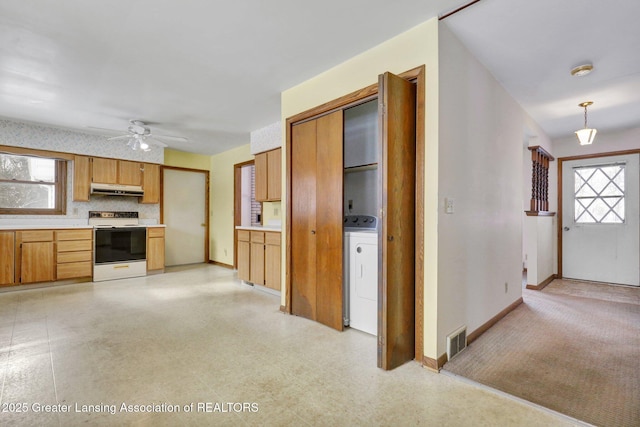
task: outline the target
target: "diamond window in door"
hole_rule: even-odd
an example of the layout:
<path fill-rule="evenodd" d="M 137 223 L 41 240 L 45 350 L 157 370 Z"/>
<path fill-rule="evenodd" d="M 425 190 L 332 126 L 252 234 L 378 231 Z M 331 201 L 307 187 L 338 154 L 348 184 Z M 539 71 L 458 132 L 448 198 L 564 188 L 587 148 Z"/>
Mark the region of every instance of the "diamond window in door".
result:
<path fill-rule="evenodd" d="M 621 223 L 625 221 L 624 165 L 618 164 L 611 165 L 583 167 L 574 169 L 575 191 L 575 198 L 574 219 L 576 223 Z"/>

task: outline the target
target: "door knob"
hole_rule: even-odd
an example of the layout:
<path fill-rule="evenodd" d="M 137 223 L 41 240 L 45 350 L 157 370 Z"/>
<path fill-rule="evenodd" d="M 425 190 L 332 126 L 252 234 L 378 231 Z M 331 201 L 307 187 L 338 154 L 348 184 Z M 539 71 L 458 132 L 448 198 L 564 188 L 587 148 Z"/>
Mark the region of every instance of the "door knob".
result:
<path fill-rule="evenodd" d="M 565 231 L 569 231 L 570 229 L 570 228 L 566 226 L 562 229 Z"/>

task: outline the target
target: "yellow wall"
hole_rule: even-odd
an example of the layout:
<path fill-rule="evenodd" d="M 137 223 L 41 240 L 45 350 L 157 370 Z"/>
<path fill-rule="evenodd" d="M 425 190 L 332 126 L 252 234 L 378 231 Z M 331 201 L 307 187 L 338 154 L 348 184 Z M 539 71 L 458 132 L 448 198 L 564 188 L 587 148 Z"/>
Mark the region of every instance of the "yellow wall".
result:
<path fill-rule="evenodd" d="M 250 152 L 250 144 L 236 148 L 210 157 L 210 259 L 224 264 L 233 265 L 234 243 L 234 165 L 254 159 Z"/>
<path fill-rule="evenodd" d="M 398 74 L 424 64 L 426 68 L 426 122 L 420 125 L 425 126 L 426 143 L 425 152 L 425 249 L 424 352 L 426 356 L 434 359 L 438 358 L 437 349 L 437 223 L 438 187 L 438 20 L 434 18 L 407 31 L 301 84 L 283 92 L 281 99 L 282 111 L 283 135 L 286 135 L 286 119 L 289 117 L 377 82 L 378 75 L 387 71 Z M 286 162 L 285 143 L 283 140 L 283 177 L 286 176 Z M 281 304 L 285 304 L 286 295 L 283 291 Z M 286 221 L 286 212 L 282 212 L 283 221 Z M 283 246 L 283 272 L 285 255 Z M 283 195 L 285 191 L 283 179 Z M 283 197 L 283 207 L 286 202 Z"/>
<path fill-rule="evenodd" d="M 181 167 L 194 169 L 209 170 L 210 168 L 210 160 L 211 156 L 207 155 L 197 154 L 168 149 L 164 149 L 164 164 L 168 166 Z"/>

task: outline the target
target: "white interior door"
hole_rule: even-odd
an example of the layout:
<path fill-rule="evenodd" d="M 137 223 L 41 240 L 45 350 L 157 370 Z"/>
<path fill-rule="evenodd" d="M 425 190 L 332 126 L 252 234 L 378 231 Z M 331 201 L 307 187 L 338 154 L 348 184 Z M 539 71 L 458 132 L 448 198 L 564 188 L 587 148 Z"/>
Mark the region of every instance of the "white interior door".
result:
<path fill-rule="evenodd" d="M 201 172 L 171 169 L 165 168 L 163 172 L 163 220 L 166 225 L 165 244 L 165 265 L 170 266 L 181 265 L 206 262 L 205 257 L 206 221 L 206 174 Z"/>
<path fill-rule="evenodd" d="M 562 265 L 564 277 L 575 279 L 640 286 L 640 260 L 639 193 L 640 183 L 639 172 L 640 154 L 626 155 L 569 161 L 563 162 L 563 236 Z"/>

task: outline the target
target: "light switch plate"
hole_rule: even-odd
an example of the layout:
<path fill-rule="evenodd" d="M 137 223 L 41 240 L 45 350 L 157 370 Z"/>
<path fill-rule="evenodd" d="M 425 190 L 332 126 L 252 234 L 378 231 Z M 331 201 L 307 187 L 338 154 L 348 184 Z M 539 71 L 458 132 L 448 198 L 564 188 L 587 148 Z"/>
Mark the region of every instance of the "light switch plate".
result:
<path fill-rule="evenodd" d="M 445 198 L 445 212 L 448 214 L 453 214 L 454 212 L 454 199 L 450 198 Z"/>

